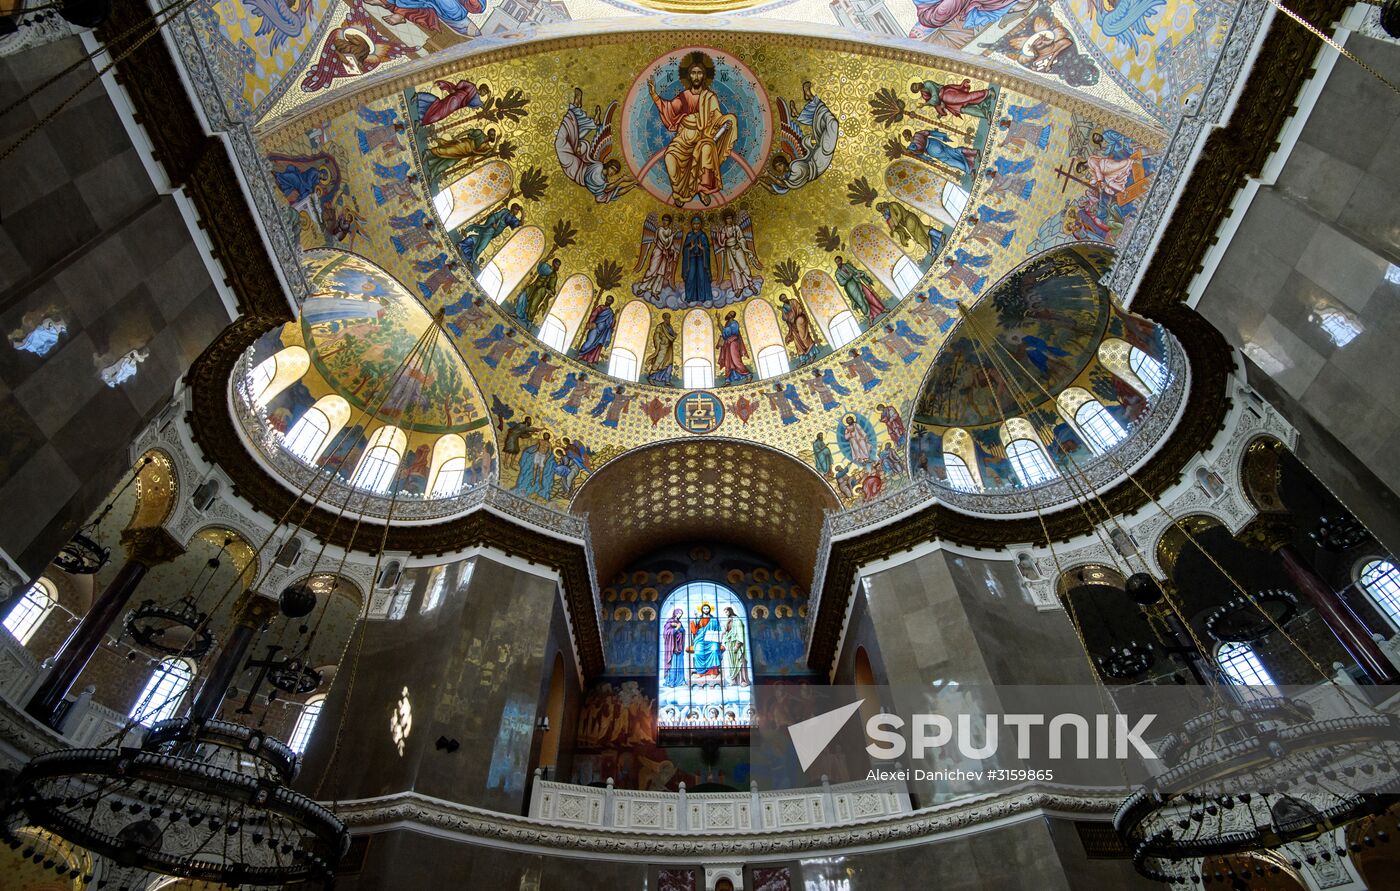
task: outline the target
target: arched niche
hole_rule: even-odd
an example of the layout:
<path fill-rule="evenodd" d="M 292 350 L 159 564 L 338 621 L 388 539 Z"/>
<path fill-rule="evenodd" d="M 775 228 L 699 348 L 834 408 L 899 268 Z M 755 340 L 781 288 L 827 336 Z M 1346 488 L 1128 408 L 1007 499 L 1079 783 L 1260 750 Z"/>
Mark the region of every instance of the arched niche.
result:
<path fill-rule="evenodd" d="M 618 315 L 615 335 L 609 354 L 608 375 L 633 382 L 638 379 L 646 349 L 651 321 L 650 311 L 645 301 L 635 299 L 628 302 Z"/>
<path fill-rule="evenodd" d="M 954 227 L 966 209 L 969 198 L 968 191 L 958 184 L 915 161 L 906 158 L 896 160 L 887 167 L 883 176 L 887 193 L 910 207 L 927 215 L 948 229 Z"/>
<path fill-rule="evenodd" d="M 513 190 L 513 173 L 511 167 L 503 161 L 493 160 L 475 168 L 437 193 L 433 198 L 434 207 L 443 223 L 444 231 L 451 231 L 469 222 L 494 206 L 510 198 Z"/>
<path fill-rule="evenodd" d="M 763 300 L 755 299 L 746 302 L 743 313 L 743 326 L 751 355 L 754 359 L 760 378 L 772 377 L 785 373 L 790 369 L 788 357 L 775 311 L 771 305 Z"/>
<path fill-rule="evenodd" d="M 872 224 L 862 224 L 853 228 L 851 235 L 851 251 L 855 258 L 864 265 L 894 298 L 892 302 L 897 302 L 916 289 L 923 272 L 914 261 L 908 257 L 882 229 Z"/>
<path fill-rule="evenodd" d="M 522 226 L 514 231 L 507 242 L 485 263 L 476 277 L 478 283 L 489 298 L 498 303 L 505 301 L 535 268 L 545 249 L 545 233 L 537 226 Z"/>
<path fill-rule="evenodd" d="M 804 275 L 799 288 L 800 297 L 805 301 L 818 328 L 833 349 L 837 349 L 854 339 L 860 332 L 860 326 L 843 292 L 829 273 L 819 270 L 811 270 Z"/>
<path fill-rule="evenodd" d="M 592 305 L 595 291 L 592 281 L 583 273 L 576 273 L 565 279 L 541 326 L 539 339 L 560 353 L 568 351 Z"/>
<path fill-rule="evenodd" d="M 681 334 L 681 352 L 683 383 L 686 388 L 708 388 L 714 386 L 716 333 L 713 320 L 703 309 L 691 309 L 684 317 Z"/>
<path fill-rule="evenodd" d="M 262 408 L 272 399 L 303 376 L 310 369 L 310 356 L 304 347 L 293 345 L 285 348 L 259 363 L 249 372 L 249 389 L 255 406 Z"/>

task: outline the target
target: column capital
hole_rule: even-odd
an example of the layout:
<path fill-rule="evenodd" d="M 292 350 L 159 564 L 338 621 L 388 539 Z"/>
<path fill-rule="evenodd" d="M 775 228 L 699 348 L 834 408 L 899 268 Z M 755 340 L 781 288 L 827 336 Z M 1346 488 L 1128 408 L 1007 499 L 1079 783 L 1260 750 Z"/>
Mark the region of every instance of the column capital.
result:
<path fill-rule="evenodd" d="M 163 527 L 156 527 L 129 528 L 123 531 L 120 540 L 128 559 L 150 567 L 171 561 L 185 552 L 185 548 Z"/>

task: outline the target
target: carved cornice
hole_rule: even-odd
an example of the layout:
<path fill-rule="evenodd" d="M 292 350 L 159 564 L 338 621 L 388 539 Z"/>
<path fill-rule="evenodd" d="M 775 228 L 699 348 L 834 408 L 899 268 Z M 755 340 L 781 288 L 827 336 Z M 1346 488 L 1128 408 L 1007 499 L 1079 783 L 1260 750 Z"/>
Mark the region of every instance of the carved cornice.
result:
<path fill-rule="evenodd" d="M 378 826 L 401 828 L 406 824 L 424 831 L 456 836 L 488 846 L 505 844 L 557 855 L 595 854 L 616 857 L 683 858 L 709 857 L 719 848 L 738 859 L 815 854 L 876 846 L 937 842 L 939 834 L 954 833 L 1039 810 L 1074 815 L 1110 815 L 1122 800 L 1121 790 L 1100 795 L 1019 791 L 942 805 L 905 815 L 810 830 L 773 830 L 728 834 L 691 834 L 613 828 L 585 828 L 488 811 L 407 792 L 371 799 L 335 803 L 334 812 L 349 828 L 363 832 Z"/>

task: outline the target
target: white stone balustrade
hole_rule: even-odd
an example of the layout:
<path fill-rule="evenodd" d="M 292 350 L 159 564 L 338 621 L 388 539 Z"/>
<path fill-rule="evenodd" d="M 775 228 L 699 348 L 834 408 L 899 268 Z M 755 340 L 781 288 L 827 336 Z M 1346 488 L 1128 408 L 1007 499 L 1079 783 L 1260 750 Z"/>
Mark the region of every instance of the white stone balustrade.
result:
<path fill-rule="evenodd" d="M 772 831 L 783 832 L 836 827 L 912 813 L 911 802 L 906 788 L 898 783 L 866 781 L 797 789 L 759 791 L 756 784 L 747 792 L 703 793 L 688 792 L 682 783 L 679 792 L 624 790 L 614 788 L 611 779 L 605 788 L 546 781 L 538 770 L 535 775 L 529 817 L 547 822 L 589 828 L 610 828 L 672 833 L 725 834 Z"/>

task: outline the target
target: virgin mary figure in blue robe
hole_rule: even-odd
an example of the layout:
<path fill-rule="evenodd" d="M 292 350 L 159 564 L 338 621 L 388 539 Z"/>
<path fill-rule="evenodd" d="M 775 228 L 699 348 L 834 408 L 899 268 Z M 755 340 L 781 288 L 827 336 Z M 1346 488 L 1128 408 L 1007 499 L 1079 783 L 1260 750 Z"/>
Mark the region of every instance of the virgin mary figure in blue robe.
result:
<path fill-rule="evenodd" d="M 702 226 L 700 216 L 694 216 L 691 222 L 691 228 L 685 236 L 682 247 L 682 269 L 685 288 L 685 302 L 690 303 L 704 303 L 712 300 L 711 249 L 710 241 Z"/>

